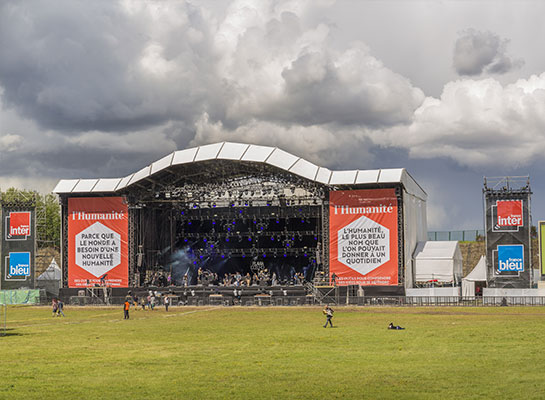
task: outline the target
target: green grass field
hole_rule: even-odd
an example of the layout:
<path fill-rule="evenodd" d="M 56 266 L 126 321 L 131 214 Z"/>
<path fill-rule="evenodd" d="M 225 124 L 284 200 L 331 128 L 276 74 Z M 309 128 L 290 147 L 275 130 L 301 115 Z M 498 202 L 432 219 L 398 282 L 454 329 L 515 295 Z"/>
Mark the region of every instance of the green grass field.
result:
<path fill-rule="evenodd" d="M 325 398 L 406 399 L 541 399 L 545 398 L 545 309 L 540 307 L 470 308 L 335 308 L 334 329 L 323 329 L 324 318 L 319 307 L 290 308 L 180 307 L 166 313 L 163 308 L 153 311 L 131 310 L 131 320 L 122 320 L 122 308 L 65 307 L 66 318 L 52 318 L 48 307 L 11 307 L 7 315 L 8 336 L 0 337 L 0 398 L 5 399 L 262 399 L 320 399 Z M 385 329 L 390 321 L 406 327 L 405 331 L 389 331 Z"/>

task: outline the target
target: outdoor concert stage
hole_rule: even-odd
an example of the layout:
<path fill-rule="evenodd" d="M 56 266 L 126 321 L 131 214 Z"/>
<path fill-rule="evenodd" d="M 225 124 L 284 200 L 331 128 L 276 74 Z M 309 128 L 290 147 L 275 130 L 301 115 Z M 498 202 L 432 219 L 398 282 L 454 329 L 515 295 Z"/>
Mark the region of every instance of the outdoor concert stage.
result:
<path fill-rule="evenodd" d="M 175 152 L 123 178 L 79 179 L 61 180 L 53 191 L 60 196 L 62 211 L 62 254 L 63 288 L 78 289 L 99 285 L 111 287 L 115 290 L 161 286 L 209 288 L 198 281 L 198 271 L 209 281 L 223 282 L 224 277 L 255 275 L 267 280 L 269 286 L 293 287 L 296 282 L 313 282 L 320 277 L 323 285 L 357 285 L 397 293 L 414 284 L 412 254 L 417 242 L 426 240 L 426 194 L 405 169 L 331 171 L 277 148 L 235 143 L 223 142 Z"/>

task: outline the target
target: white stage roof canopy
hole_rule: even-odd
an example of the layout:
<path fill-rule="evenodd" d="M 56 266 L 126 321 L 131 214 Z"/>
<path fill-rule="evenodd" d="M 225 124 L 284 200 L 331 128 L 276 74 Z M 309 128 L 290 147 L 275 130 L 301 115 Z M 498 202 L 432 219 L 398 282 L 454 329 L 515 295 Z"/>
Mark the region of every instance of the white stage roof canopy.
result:
<path fill-rule="evenodd" d="M 393 183 L 401 183 L 407 192 L 423 200 L 428 198 L 424 191 L 404 168 L 390 169 L 366 170 L 332 171 L 326 168 L 318 166 L 300 157 L 293 155 L 278 148 L 256 145 L 226 142 L 221 142 L 188 149 L 176 151 L 125 177 L 115 178 L 75 179 L 64 179 L 59 181 L 53 191 L 58 194 L 81 193 L 114 193 L 143 180 L 147 179 L 160 172 L 177 165 L 213 160 L 229 160 L 241 162 L 252 162 L 266 164 L 286 171 L 312 181 L 331 186 L 342 186 Z"/>

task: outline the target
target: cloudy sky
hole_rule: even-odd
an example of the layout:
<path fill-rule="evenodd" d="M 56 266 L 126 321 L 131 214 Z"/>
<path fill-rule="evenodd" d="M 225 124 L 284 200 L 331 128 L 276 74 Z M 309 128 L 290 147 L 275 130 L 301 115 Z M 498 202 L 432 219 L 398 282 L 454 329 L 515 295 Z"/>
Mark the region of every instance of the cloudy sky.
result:
<path fill-rule="evenodd" d="M 545 1 L 340 1 L 324 0 L 231 1 L 55 0 L 7 0 L 0 2 L 0 187 L 15 186 L 51 191 L 59 178 L 122 177 L 177 149 L 226 140 L 276 146 L 331 169 L 407 168 L 428 194 L 429 230 L 482 229 L 482 176 L 530 175 L 533 191 L 533 222 L 545 218 L 545 207 L 540 203 L 545 193 L 545 54 L 543 50 Z"/>

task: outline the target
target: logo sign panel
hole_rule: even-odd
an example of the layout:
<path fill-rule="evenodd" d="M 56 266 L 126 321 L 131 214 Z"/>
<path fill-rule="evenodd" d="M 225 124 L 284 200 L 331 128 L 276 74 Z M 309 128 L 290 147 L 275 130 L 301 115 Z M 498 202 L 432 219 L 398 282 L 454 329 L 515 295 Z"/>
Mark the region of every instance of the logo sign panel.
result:
<path fill-rule="evenodd" d="M 31 252 L 10 252 L 6 259 L 6 264 L 8 267 L 6 270 L 6 280 L 25 280 L 31 276 Z"/>
<path fill-rule="evenodd" d="M 8 213 L 5 219 L 5 241 L 22 240 L 26 240 L 31 234 L 31 212 L 25 211 L 12 211 Z"/>
<path fill-rule="evenodd" d="M 524 272 L 524 245 L 497 245 L 497 271 L 501 273 L 502 272 Z"/>
<path fill-rule="evenodd" d="M 492 208 L 492 232 L 517 232 L 524 227 L 524 221 L 523 208 L 524 210 L 523 200 L 496 200 L 496 204 Z"/>
<path fill-rule="evenodd" d="M 335 279 L 335 283 L 339 285 L 398 285 L 398 207 L 395 189 L 371 189 L 369 190 L 336 191 L 330 192 L 330 279 Z"/>
<path fill-rule="evenodd" d="M 500 227 L 516 227 L 523 226 L 523 213 L 522 200 L 497 200 L 497 225 Z"/>
<path fill-rule="evenodd" d="M 68 281 L 69 287 L 105 286 L 118 287 L 128 287 L 128 209 L 127 205 L 122 197 L 106 197 L 104 198 L 70 198 L 68 204 Z"/>

